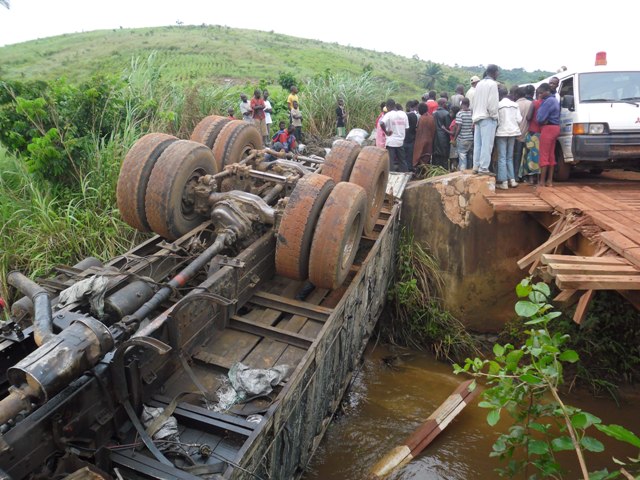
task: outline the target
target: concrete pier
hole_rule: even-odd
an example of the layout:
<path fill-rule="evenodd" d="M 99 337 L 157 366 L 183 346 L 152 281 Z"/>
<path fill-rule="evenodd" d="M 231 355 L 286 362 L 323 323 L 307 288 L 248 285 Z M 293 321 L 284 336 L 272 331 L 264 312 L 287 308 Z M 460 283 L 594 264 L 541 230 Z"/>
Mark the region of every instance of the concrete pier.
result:
<path fill-rule="evenodd" d="M 443 296 L 444 307 L 465 324 L 471 330 L 481 332 L 496 332 L 501 330 L 505 322 L 514 317 L 514 305 L 517 300 L 514 287 L 527 274 L 518 268 L 516 261 L 544 242 L 549 233 L 528 214 L 523 212 L 495 212 L 483 195 L 494 192 L 495 178 L 457 172 L 448 175 L 412 182 L 406 188 L 403 198 L 402 223 L 412 231 L 416 240 L 434 255 L 440 266 L 445 285 Z"/>

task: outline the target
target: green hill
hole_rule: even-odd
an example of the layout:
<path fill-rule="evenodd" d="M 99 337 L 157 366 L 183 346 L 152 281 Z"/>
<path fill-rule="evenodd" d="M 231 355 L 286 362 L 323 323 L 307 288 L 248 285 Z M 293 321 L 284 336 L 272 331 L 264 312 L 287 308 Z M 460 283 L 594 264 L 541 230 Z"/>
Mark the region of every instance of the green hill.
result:
<path fill-rule="evenodd" d="M 203 25 L 199 26 L 177 26 L 135 29 L 115 29 L 63 35 L 0 47 L 0 78 L 8 80 L 50 80 L 60 77 L 75 81 L 87 80 L 96 73 L 120 73 L 127 70 L 135 59 L 145 59 L 154 54 L 154 61 L 161 66 L 162 78 L 164 82 L 189 84 L 205 82 L 228 84 L 264 83 L 275 84 L 282 73 L 292 74 L 301 80 L 325 73 L 352 73 L 358 75 L 369 70 L 374 77 L 393 84 L 399 96 L 413 98 L 424 92 L 429 79 L 435 89 L 453 91 L 457 83 L 467 85 L 469 76 L 482 73 L 483 66 L 462 67 L 436 66 L 434 75 L 432 62 L 400 56 L 389 52 L 379 52 L 266 32 Z M 536 81 L 550 74 L 542 71 L 528 72 L 522 69 L 502 71 L 501 79 L 508 84 Z"/>

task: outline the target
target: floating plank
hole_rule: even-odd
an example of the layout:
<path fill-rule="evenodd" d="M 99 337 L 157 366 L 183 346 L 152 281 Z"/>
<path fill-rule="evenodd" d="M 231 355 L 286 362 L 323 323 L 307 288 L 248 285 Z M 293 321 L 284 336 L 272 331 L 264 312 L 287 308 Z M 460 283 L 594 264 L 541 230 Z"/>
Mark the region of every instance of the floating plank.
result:
<path fill-rule="evenodd" d="M 582 294 L 578 302 L 575 313 L 574 312 L 573 320 L 576 324 L 580 325 L 584 319 L 586 315 L 588 307 L 592 299 L 594 294 L 594 290 L 588 290 Z"/>
<path fill-rule="evenodd" d="M 549 273 L 553 275 L 563 274 L 586 275 L 598 275 L 602 274 L 613 275 L 625 275 L 640 274 L 640 270 L 632 265 L 616 264 L 618 265 L 607 264 L 603 265 L 585 264 L 551 263 L 550 262 L 547 266 Z"/>
<path fill-rule="evenodd" d="M 564 289 L 589 290 L 640 290 L 640 275 L 630 275 L 626 276 L 622 275 L 558 275 L 556 278 L 556 283 L 559 288 Z"/>
<path fill-rule="evenodd" d="M 406 439 L 402 445 L 396 447 L 389 452 L 379 461 L 373 467 L 370 472 L 372 479 L 383 479 L 397 467 L 409 462 L 430 444 L 437 435 L 445 429 L 448 424 L 479 394 L 479 389 L 468 390 L 473 380 L 468 380 L 460 385 L 430 417 L 410 436 Z"/>
<path fill-rule="evenodd" d="M 541 262 L 546 265 L 551 263 L 558 264 L 564 263 L 571 264 L 604 265 L 629 265 L 628 261 L 616 256 L 581 256 L 567 255 L 543 254 L 541 257 Z"/>
<path fill-rule="evenodd" d="M 517 262 L 519 268 L 524 269 L 526 266 L 539 259 L 541 255 L 550 251 L 578 233 L 579 233 L 581 224 L 576 224 L 561 232 L 556 235 L 552 236 L 544 243 Z"/>

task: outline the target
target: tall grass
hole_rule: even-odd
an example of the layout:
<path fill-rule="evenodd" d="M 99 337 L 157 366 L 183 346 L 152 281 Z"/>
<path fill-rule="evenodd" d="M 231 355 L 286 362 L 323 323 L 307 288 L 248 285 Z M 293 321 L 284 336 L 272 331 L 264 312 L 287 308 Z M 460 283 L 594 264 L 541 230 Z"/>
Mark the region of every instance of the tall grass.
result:
<path fill-rule="evenodd" d="M 66 199 L 54 194 L 49 186 L 38 180 L 27 171 L 24 162 L 7 153 L 5 149 L 0 146 L 0 169 L 3 173 L 0 179 L 0 280 L 2 297 L 9 298 L 5 276 L 9 271 L 17 269 L 24 271 L 33 277 L 48 275 L 54 265 L 61 264 L 71 265 L 89 255 L 105 260 L 130 248 L 135 243 L 136 233 L 120 220 L 112 193 L 108 193 L 112 186 L 98 187 L 90 176 L 84 178 L 79 192 L 72 194 Z"/>
<path fill-rule="evenodd" d="M 305 86 L 301 100 L 301 104 L 304 121 L 304 128 L 309 134 L 322 138 L 332 137 L 336 132 L 336 111 L 338 99 L 343 99 L 348 116 L 347 129 L 360 128 L 370 132 L 373 128 L 376 116 L 379 112 L 380 103 L 390 97 L 394 88 L 393 84 L 382 82 L 373 78 L 371 74 L 367 72 L 359 76 L 344 74 L 330 74 L 316 77 Z"/>

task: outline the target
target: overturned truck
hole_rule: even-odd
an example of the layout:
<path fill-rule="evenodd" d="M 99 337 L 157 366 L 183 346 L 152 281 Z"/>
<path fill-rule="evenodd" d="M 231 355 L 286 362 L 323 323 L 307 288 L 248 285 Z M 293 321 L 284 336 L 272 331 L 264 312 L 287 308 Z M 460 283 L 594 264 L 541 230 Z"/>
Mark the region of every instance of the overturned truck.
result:
<path fill-rule="evenodd" d="M 381 310 L 393 268 L 400 202 L 386 192 L 390 166 L 385 150 L 340 140 L 325 158 L 277 154 L 261 147 L 260 133 L 249 123 L 211 116 L 201 120 L 188 141 L 160 133 L 147 134 L 133 145 L 122 164 L 117 191 L 119 213 L 133 228 L 156 235 L 106 264 L 90 257 L 71 267 L 57 267 L 55 277 L 34 281 L 19 272 L 10 272 L 8 282 L 23 296 L 15 301 L 1 332 L 0 478 L 102 478 L 107 479 L 296 478 L 302 473 L 340 401 Z"/>

